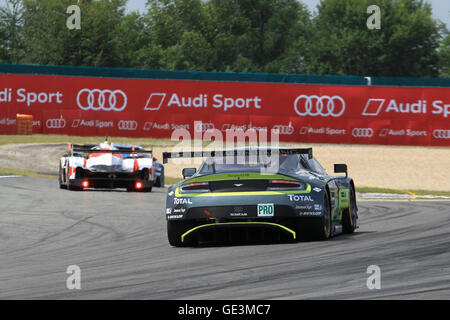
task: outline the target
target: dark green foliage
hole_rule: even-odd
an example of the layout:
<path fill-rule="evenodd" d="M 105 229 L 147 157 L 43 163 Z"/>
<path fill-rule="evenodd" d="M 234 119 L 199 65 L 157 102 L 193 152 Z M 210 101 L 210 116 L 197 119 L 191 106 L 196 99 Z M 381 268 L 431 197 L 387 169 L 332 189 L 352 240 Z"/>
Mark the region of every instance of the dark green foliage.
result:
<path fill-rule="evenodd" d="M 301 1 L 293 0 L 147 0 L 146 13 L 132 12 L 125 14 L 126 0 L 54 0 L 6 0 L 8 5 L 0 8 L 0 62 L 34 64 L 73 65 L 208 71 L 287 73 L 421 77 L 439 75 L 449 77 L 450 41 L 444 27 L 432 18 L 430 5 L 421 0 L 321 0 L 317 15 L 313 17 Z M 72 4 L 78 4 L 81 9 L 81 30 L 70 30 L 66 27 L 67 7 Z M 365 24 L 369 16 L 366 12 L 368 6 L 375 4 L 381 7 L 381 30 L 369 30 Z"/>

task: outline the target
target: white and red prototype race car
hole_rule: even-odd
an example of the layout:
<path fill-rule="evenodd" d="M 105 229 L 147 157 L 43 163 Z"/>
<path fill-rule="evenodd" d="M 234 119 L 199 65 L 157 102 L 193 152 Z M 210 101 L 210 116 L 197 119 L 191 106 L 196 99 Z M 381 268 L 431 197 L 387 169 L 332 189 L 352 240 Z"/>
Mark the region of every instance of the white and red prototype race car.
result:
<path fill-rule="evenodd" d="M 105 188 L 109 189 L 118 188 L 125 188 L 129 191 L 136 191 L 151 192 L 153 185 L 162 186 L 161 168 L 159 163 L 151 156 L 152 150 L 145 150 L 139 146 L 132 146 L 114 145 L 106 141 L 98 145 L 90 145 L 86 144 L 82 145 L 69 144 L 69 152 L 64 154 L 60 159 L 59 170 L 59 188 L 79 191 L 90 188 Z"/>

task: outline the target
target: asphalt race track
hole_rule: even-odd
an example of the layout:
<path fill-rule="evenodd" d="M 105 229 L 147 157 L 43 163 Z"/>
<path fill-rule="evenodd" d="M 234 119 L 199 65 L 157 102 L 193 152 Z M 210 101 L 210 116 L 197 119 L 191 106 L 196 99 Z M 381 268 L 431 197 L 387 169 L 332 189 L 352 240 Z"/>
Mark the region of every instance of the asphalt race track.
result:
<path fill-rule="evenodd" d="M 72 192 L 58 189 L 56 180 L 20 177 L 0 179 L 0 299 L 358 299 L 363 298 L 450 299 L 450 201 L 425 201 L 359 202 L 360 227 L 354 235 L 339 236 L 329 241 L 279 244 L 184 248 L 173 248 L 167 243 L 165 221 L 165 189 L 155 188 L 153 193 L 130 193 L 123 191 L 98 191 Z M 81 290 L 68 290 L 66 286 L 68 265 L 78 265 L 81 269 Z M 367 269 L 371 264 L 381 267 L 381 289 L 369 290 L 366 285 Z"/>

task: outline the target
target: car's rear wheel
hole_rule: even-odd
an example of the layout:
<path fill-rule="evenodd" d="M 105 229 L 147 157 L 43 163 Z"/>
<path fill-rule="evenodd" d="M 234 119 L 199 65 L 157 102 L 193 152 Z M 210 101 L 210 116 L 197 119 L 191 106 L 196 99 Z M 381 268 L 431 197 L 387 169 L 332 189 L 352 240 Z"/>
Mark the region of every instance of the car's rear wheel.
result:
<path fill-rule="evenodd" d="M 195 239 L 185 239 L 185 241 L 182 241 L 181 236 L 186 232 L 194 227 L 194 221 L 167 221 L 167 228 L 168 240 L 171 245 L 177 247 L 182 247 L 191 246 L 195 245 Z"/>
<path fill-rule="evenodd" d="M 347 234 L 349 234 L 353 233 L 356 227 L 357 223 L 357 210 L 355 193 L 353 187 L 350 187 L 349 194 L 349 208 L 344 210 L 342 216 L 342 220 L 343 232 Z"/>
<path fill-rule="evenodd" d="M 297 238 L 301 240 L 311 241 L 312 240 L 325 240 L 330 238 L 331 234 L 331 208 L 328 194 L 325 190 L 324 195 L 324 199 L 322 207 L 322 216 L 318 218 L 313 218 L 299 219 L 297 222 L 297 229 L 296 227 Z"/>
<path fill-rule="evenodd" d="M 64 184 L 65 180 L 66 182 L 65 175 L 65 171 L 62 167 L 60 162 L 59 167 L 59 179 L 58 177 L 59 187 L 61 189 L 67 189 L 67 185 Z"/>

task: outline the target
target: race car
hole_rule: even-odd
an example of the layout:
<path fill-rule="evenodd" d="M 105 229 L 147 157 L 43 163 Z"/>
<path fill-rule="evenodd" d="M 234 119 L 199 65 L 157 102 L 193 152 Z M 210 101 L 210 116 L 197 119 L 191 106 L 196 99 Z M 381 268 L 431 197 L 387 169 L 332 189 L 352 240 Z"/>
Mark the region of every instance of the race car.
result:
<path fill-rule="evenodd" d="M 325 240 L 341 233 L 352 234 L 357 227 L 358 211 L 353 180 L 347 174 L 347 166 L 343 164 L 334 164 L 334 172 L 346 175 L 329 176 L 312 154 L 312 149 L 247 147 L 232 150 L 172 153 L 163 153 L 163 164 L 171 158 L 202 157 L 206 158 L 198 168 L 184 168 L 182 172 L 184 180 L 169 187 L 166 200 L 166 214 L 168 241 L 173 246 L 179 247 L 211 242 L 244 242 L 312 240 Z"/>
<path fill-rule="evenodd" d="M 88 145 L 90 144 L 79 145 L 69 144 L 69 152 L 63 155 L 60 160 L 59 167 L 59 188 L 79 191 L 90 188 L 124 188 L 128 191 L 134 191 L 151 192 L 153 186 L 164 186 L 164 172 L 161 164 L 151 157 L 152 150 L 145 150 L 139 146 L 129 145 L 116 145 L 106 141 L 98 145 Z"/>

